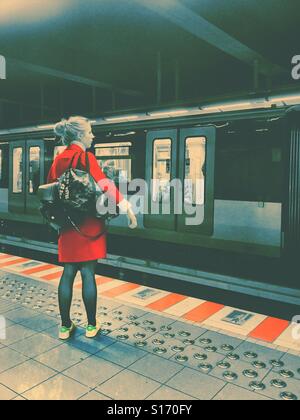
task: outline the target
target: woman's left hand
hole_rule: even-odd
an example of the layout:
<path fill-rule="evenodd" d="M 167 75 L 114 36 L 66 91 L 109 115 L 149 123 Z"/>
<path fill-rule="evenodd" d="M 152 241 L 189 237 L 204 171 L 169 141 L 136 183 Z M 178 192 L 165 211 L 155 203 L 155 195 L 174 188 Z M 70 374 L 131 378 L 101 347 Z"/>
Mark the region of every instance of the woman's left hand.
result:
<path fill-rule="evenodd" d="M 127 215 L 130 222 L 129 227 L 130 229 L 134 229 L 136 228 L 138 224 L 137 225 L 137 220 L 135 215 L 131 209 L 130 207 L 127 211 Z"/>
<path fill-rule="evenodd" d="M 129 228 L 132 229 L 136 228 L 138 224 L 137 225 L 137 220 L 135 215 L 133 211 L 132 212 L 132 207 L 130 203 L 125 199 L 123 199 L 118 205 L 121 211 L 126 212 L 127 212 L 127 216 L 130 222 L 129 224 Z"/>

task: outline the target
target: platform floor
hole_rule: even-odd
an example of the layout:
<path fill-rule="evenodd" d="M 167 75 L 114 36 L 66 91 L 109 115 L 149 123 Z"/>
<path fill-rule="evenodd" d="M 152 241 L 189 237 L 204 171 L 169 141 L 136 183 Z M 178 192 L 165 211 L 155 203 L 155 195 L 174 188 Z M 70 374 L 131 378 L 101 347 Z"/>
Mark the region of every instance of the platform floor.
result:
<path fill-rule="evenodd" d="M 102 332 L 95 340 L 87 340 L 84 335 L 85 313 L 81 298 L 81 280 L 79 274 L 75 284 L 72 316 L 78 327 L 75 335 L 67 343 L 57 340 L 59 321 L 57 298 L 57 284 L 62 271 L 62 267 L 0 253 L 0 399 L 46 399 L 185 400 L 219 400 L 300 399 L 300 339 L 293 338 L 292 332 L 297 326 L 281 320 L 185 296 L 100 276 L 96 276 L 99 290 L 98 315 L 102 325 Z"/>

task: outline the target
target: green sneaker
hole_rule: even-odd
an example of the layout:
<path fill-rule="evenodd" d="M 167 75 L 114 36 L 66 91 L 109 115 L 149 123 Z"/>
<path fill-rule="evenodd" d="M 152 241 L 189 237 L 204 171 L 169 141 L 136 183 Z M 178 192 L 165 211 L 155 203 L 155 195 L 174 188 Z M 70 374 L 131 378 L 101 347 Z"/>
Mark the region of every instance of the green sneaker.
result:
<path fill-rule="evenodd" d="M 74 323 L 72 321 L 71 327 L 69 328 L 62 326 L 59 331 L 59 339 L 64 340 L 65 340 L 69 339 L 71 335 L 74 331 L 76 327 Z"/>
<path fill-rule="evenodd" d="M 100 324 L 101 323 L 97 322 L 96 326 L 88 325 L 86 328 L 86 334 L 85 334 L 87 338 L 93 338 L 97 335 L 101 328 Z"/>

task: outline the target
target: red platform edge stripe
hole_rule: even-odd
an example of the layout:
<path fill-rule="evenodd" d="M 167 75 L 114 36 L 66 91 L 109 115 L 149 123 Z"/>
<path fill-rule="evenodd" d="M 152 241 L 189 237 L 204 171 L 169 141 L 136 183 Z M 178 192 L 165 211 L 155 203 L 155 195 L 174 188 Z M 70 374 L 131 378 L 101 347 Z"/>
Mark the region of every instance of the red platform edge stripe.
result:
<path fill-rule="evenodd" d="M 25 258 L 16 258 L 16 259 L 6 262 L 0 264 L 0 268 L 6 268 L 4 267 L 15 265 L 19 263 L 24 262 L 30 261 L 29 259 Z"/>
<path fill-rule="evenodd" d="M 290 324 L 289 321 L 284 320 L 276 318 L 268 317 L 252 331 L 249 335 L 249 337 L 267 342 L 272 343 L 288 328 Z"/>
<path fill-rule="evenodd" d="M 171 293 L 164 297 L 157 300 L 146 306 L 146 308 L 147 308 L 159 311 L 163 311 L 186 299 L 188 297 L 179 294 L 175 294 Z"/>
<path fill-rule="evenodd" d="M 109 290 L 102 292 L 102 295 L 108 297 L 116 297 L 120 295 L 128 292 L 135 289 L 140 287 L 140 285 L 130 283 L 126 283 L 126 284 L 121 285 L 113 288 Z"/>
<path fill-rule="evenodd" d="M 20 272 L 20 274 L 23 274 L 28 275 L 33 274 L 44 271 L 51 269 L 57 268 L 60 266 L 56 266 L 51 264 L 43 264 L 45 265 L 40 265 L 36 267 L 30 269 L 26 269 L 26 270 Z"/>
<path fill-rule="evenodd" d="M 192 321 L 197 322 L 202 322 L 209 318 L 216 313 L 220 311 L 220 310 L 224 308 L 224 305 L 219 304 L 211 302 L 205 302 L 183 315 L 182 318 Z"/>

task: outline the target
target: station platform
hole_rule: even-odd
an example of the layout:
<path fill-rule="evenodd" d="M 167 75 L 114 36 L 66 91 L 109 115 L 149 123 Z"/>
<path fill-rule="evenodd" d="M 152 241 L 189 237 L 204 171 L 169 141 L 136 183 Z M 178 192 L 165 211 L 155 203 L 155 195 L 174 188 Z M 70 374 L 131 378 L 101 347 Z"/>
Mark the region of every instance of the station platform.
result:
<path fill-rule="evenodd" d="M 67 342 L 58 341 L 58 330 L 60 322 L 57 299 L 57 287 L 63 268 L 57 265 L 1 253 L 0 261 L 0 399 L 35 400 L 41 399 L 60 400 L 90 399 L 109 400 L 293 400 L 300 399 L 300 340 L 293 333 L 298 326 L 287 321 L 211 302 L 98 275 L 96 277 L 99 292 L 98 317 L 102 325 L 101 333 L 96 339 L 90 340 L 84 337 L 85 313 L 81 297 L 81 279 L 79 274 L 75 281 L 72 318 L 77 326 L 74 336 Z"/>

